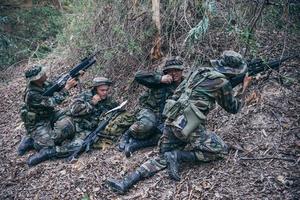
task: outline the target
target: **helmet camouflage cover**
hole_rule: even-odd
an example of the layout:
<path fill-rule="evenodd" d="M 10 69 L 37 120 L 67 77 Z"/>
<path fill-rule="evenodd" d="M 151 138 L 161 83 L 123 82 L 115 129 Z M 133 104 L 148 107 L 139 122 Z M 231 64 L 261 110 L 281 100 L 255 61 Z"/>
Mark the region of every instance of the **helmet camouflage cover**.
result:
<path fill-rule="evenodd" d="M 93 83 L 92 87 L 96 87 L 102 85 L 106 85 L 110 86 L 112 84 L 112 80 L 111 82 L 108 78 L 102 77 L 97 77 L 93 79 Z"/>
<path fill-rule="evenodd" d="M 28 82 L 34 81 L 40 79 L 42 76 L 47 74 L 47 68 L 45 66 L 37 65 L 33 67 L 25 72 L 25 77 Z"/>
<path fill-rule="evenodd" d="M 219 72 L 225 75 L 230 77 L 235 76 L 246 73 L 247 69 L 247 65 L 242 56 L 242 55 L 234 51 L 230 50 L 223 52 L 220 59 L 216 60 L 210 60 L 212 67 L 213 67 Z"/>
<path fill-rule="evenodd" d="M 181 57 L 177 56 L 170 56 L 172 57 L 168 57 L 165 61 L 163 69 L 164 74 L 165 73 L 167 73 L 167 70 L 171 69 L 175 69 L 182 70 L 184 69 L 183 61 Z"/>

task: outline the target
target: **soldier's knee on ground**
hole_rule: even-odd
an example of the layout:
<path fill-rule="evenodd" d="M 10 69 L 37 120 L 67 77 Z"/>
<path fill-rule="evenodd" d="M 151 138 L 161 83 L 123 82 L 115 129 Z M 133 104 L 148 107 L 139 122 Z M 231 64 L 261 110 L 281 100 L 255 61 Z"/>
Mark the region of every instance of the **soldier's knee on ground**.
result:
<path fill-rule="evenodd" d="M 225 155 L 221 153 L 214 153 L 208 152 L 196 151 L 195 153 L 196 159 L 196 161 L 203 162 L 208 162 L 217 160 L 222 159 L 226 156 Z"/>
<path fill-rule="evenodd" d="M 219 136 L 214 133 L 207 133 L 207 136 L 205 140 L 203 141 L 197 141 L 193 143 L 192 142 L 192 146 L 196 149 L 202 150 L 206 152 L 217 153 L 223 154 L 227 154 L 228 152 L 228 147 L 226 144 Z"/>

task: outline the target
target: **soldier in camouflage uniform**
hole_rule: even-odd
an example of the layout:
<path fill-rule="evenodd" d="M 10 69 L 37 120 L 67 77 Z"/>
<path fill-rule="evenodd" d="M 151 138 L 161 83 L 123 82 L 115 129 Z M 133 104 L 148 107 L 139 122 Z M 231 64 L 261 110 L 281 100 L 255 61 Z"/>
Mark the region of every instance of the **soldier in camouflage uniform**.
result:
<path fill-rule="evenodd" d="M 62 145 L 58 145 L 54 147 L 40 152 L 31 158 L 30 161 L 31 165 L 35 165 L 51 158 L 61 158 L 70 156 L 77 148 L 81 146 L 86 136 L 94 130 L 98 125 L 101 119 L 100 117 L 102 113 L 104 113 L 118 106 L 118 103 L 114 100 L 108 94 L 109 89 L 112 83 L 111 81 L 104 77 L 98 77 L 93 80 L 93 87 L 91 91 L 84 92 L 74 99 L 69 108 L 68 112 L 66 112 L 70 123 L 74 127 L 73 132 L 73 136 L 70 141 L 65 141 Z M 129 120 L 131 116 L 126 113 L 122 113 L 109 123 L 104 131 L 105 134 L 108 134 L 108 137 L 116 139 L 133 123 Z M 103 139 L 100 141 L 103 142 Z"/>
<path fill-rule="evenodd" d="M 242 103 L 234 97 L 231 85 L 228 79 L 235 76 L 246 73 L 247 66 L 241 55 L 233 51 L 225 51 L 222 55 L 221 59 L 211 61 L 213 68 L 205 68 L 194 71 L 179 85 L 171 99 L 168 100 L 165 106 L 164 114 L 167 118 L 165 122 L 164 131 L 159 143 L 160 156 L 154 158 L 147 161 L 121 181 L 110 179 L 108 181 L 108 185 L 117 192 L 122 193 L 126 192 L 129 188 L 143 178 L 148 177 L 168 167 L 169 174 L 172 179 L 179 180 L 178 168 L 180 162 L 207 162 L 223 158 L 228 152 L 227 146 L 219 136 L 206 130 L 205 126 L 207 113 L 214 108 L 216 102 L 227 111 L 234 114 L 240 110 Z M 189 145 L 191 149 L 189 152 L 185 147 Z"/>
<path fill-rule="evenodd" d="M 178 57 L 173 56 L 166 59 L 162 72 L 150 72 L 140 71 L 136 73 L 135 77 L 135 81 L 142 85 L 143 85 L 150 89 L 139 99 L 139 103 L 141 108 L 136 117 L 137 121 L 124 133 L 122 138 L 120 142 L 119 148 L 122 152 L 124 150 L 126 156 L 129 157 L 131 153 L 141 148 L 157 145 L 158 140 L 162 133 L 163 125 L 162 113 L 166 100 L 167 99 L 172 96 L 176 88 L 181 82 L 183 80 L 182 76 L 182 72 L 184 68 L 182 60 Z"/>
<path fill-rule="evenodd" d="M 101 115 L 102 114 L 118 106 L 120 104 L 114 100 L 111 96 L 108 96 L 108 90 L 112 83 L 110 80 L 104 77 L 98 77 L 93 80 L 93 86 L 92 90 L 82 93 L 79 97 L 75 98 L 74 102 L 70 105 L 70 112 L 69 114 L 73 119 L 76 129 L 76 139 L 69 145 L 73 145 L 75 147 L 81 144 L 84 138 L 91 132 L 96 129 L 100 121 L 102 120 Z M 93 146 L 102 147 L 106 144 L 110 144 L 114 141 L 116 141 L 123 132 L 128 129 L 133 122 L 133 116 L 126 112 L 123 112 L 115 118 L 109 122 L 102 134 L 102 135 L 106 135 L 108 139 L 102 138 Z"/>
<path fill-rule="evenodd" d="M 65 116 L 63 111 L 59 111 L 55 109 L 55 106 L 62 103 L 68 95 L 68 90 L 75 86 L 78 82 L 74 79 L 68 80 L 64 88 L 59 92 L 54 93 L 52 97 L 43 96 L 44 92 L 54 84 L 48 81 L 47 80 L 46 67 L 40 66 L 36 66 L 25 72 L 25 76 L 28 82 L 28 83 L 24 97 L 24 104 L 21 109 L 21 117 L 24 123 L 27 132 L 27 136 L 20 143 L 18 150 L 19 155 L 23 155 L 27 151 L 33 148 L 39 151 L 47 151 L 48 148 L 51 148 L 62 143 L 65 139 L 72 138 L 74 133 L 74 127 L 69 118 Z M 32 156 L 28 159 L 28 163 L 31 167 L 33 165 L 32 160 L 38 153 Z"/>

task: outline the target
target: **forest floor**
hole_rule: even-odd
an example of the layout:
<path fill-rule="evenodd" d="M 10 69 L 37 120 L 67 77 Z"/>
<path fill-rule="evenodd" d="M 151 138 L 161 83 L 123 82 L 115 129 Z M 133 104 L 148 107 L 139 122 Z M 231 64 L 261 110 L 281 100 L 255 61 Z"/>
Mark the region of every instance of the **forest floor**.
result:
<path fill-rule="evenodd" d="M 148 148 L 136 153 L 128 159 L 113 146 L 107 148 L 103 150 L 94 150 L 87 154 L 82 154 L 77 162 L 69 163 L 63 159 L 48 161 L 31 168 L 27 166 L 26 161 L 33 151 L 21 157 L 18 156 L 16 150 L 20 140 L 25 131 L 19 116 L 19 111 L 26 83 L 23 77 L 24 67 L 13 67 L 1 72 L 0 83 L 1 100 L 0 105 L 1 118 L 0 127 L 0 199 L 124 199 L 300 199 L 300 128 L 299 124 L 300 82 L 300 76 L 299 59 L 294 59 L 283 64 L 279 72 L 275 71 L 266 76 L 261 76 L 253 81 L 247 92 L 247 103 L 240 113 L 232 116 L 218 107 L 209 114 L 207 126 L 209 130 L 215 131 L 228 143 L 234 147 L 225 159 L 209 163 L 201 163 L 193 165 L 184 165 L 181 169 L 182 178 L 180 182 L 170 180 L 166 171 L 162 171 L 150 178 L 139 183 L 123 196 L 115 194 L 105 184 L 105 180 L 110 177 L 120 178 L 157 153 L 157 148 Z M 57 58 L 47 59 L 48 65 L 62 66 L 67 64 Z M 122 80 L 116 83 L 121 84 Z"/>

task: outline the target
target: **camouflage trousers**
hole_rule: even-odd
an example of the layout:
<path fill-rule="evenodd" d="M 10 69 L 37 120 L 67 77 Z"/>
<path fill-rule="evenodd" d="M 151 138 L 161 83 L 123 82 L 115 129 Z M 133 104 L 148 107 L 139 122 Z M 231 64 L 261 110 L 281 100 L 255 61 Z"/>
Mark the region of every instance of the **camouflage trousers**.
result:
<path fill-rule="evenodd" d="M 99 137 L 97 142 L 93 144 L 93 148 L 101 149 L 113 144 L 115 142 L 116 142 L 123 132 L 127 130 L 134 120 L 133 115 L 130 114 L 126 112 L 124 112 L 119 115 L 108 123 L 108 124 L 103 131 L 102 134 L 104 137 L 100 138 Z M 75 128 L 75 132 L 76 132 L 72 140 L 65 141 L 62 146 L 56 146 L 56 152 L 60 155 L 58 156 L 64 157 L 68 155 L 83 144 L 84 140 L 93 130 L 85 130 L 81 128 L 80 127 L 78 123 L 74 123 Z"/>
<path fill-rule="evenodd" d="M 137 114 L 136 119 L 136 121 L 131 125 L 129 129 L 132 137 L 135 139 L 146 139 L 158 133 L 161 134 L 162 132 L 163 127 L 163 123 L 160 116 L 149 109 L 143 109 Z"/>
<path fill-rule="evenodd" d="M 183 139 L 181 129 L 177 127 L 170 125 L 165 125 L 162 137 L 160 138 L 159 145 L 159 155 L 147 161 L 140 166 L 137 170 L 141 173 L 143 177 L 147 177 L 151 176 L 157 172 L 167 168 L 166 161 L 164 158 L 164 153 L 169 151 L 178 150 L 180 151 L 185 149 L 194 153 L 196 157 L 196 161 L 201 162 L 208 162 L 223 158 L 228 152 L 227 147 L 223 140 L 214 133 L 207 132 L 205 128 L 202 125 L 187 138 Z"/>
<path fill-rule="evenodd" d="M 73 138 L 75 133 L 75 128 L 71 118 L 66 116 L 59 113 L 58 112 L 56 117 L 55 115 L 52 120 L 44 120 L 36 123 L 35 128 L 29 133 L 28 133 L 30 137 L 34 139 L 34 145 L 37 150 L 47 147 L 54 147 L 54 146 L 62 144 L 63 141 Z"/>

